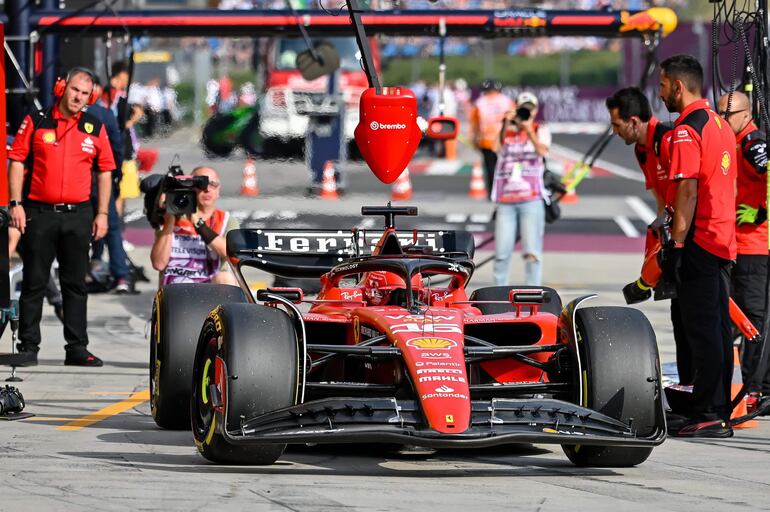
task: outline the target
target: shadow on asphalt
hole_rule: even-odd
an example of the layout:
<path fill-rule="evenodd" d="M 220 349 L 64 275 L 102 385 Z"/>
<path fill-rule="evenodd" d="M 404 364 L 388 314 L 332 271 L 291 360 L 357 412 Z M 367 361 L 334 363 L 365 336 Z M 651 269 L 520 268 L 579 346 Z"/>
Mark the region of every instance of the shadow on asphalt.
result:
<path fill-rule="evenodd" d="M 521 455 L 485 456 L 470 453 L 460 459 L 454 454 L 437 453 L 426 459 L 417 460 L 398 456 L 376 457 L 365 455 L 322 453 L 310 453 L 300 454 L 289 452 L 272 466 L 230 466 L 216 465 L 195 454 L 192 445 L 190 454 L 169 454 L 120 451 L 110 452 L 59 452 L 64 456 L 107 461 L 133 468 L 178 473 L 242 474 L 276 474 L 358 476 L 362 477 L 393 476 L 416 478 L 453 477 L 459 478 L 472 477 L 553 477 L 576 476 L 606 477 L 620 474 L 613 470 L 575 467 L 566 459 L 539 459 Z"/>

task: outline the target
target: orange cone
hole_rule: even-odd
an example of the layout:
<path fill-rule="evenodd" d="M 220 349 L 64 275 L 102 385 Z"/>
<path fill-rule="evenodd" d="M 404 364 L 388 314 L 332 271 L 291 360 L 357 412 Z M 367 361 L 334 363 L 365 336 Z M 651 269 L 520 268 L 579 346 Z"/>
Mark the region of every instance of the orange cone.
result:
<path fill-rule="evenodd" d="M 250 158 L 246 160 L 243 171 L 242 184 L 240 194 L 244 196 L 258 196 L 259 194 L 256 166 L 254 160 Z"/>
<path fill-rule="evenodd" d="M 483 173 L 480 162 L 476 162 L 473 167 L 471 177 L 469 192 L 469 197 L 476 199 L 487 199 L 489 196 L 486 187 Z"/>
<path fill-rule="evenodd" d="M 324 167 L 322 178 L 322 185 L 320 195 L 321 199 L 339 199 L 336 182 L 335 171 L 332 161 L 327 161 Z"/>
<path fill-rule="evenodd" d="M 737 347 L 734 347 L 734 363 L 733 376 L 731 386 L 731 398 L 733 401 L 740 391 L 743 385 L 739 351 Z M 746 404 L 747 396 L 744 396 L 742 400 L 738 403 L 732 413 L 731 418 L 733 419 L 744 416 L 748 413 Z M 759 423 L 757 420 L 750 420 L 737 425 L 733 425 L 733 428 L 750 428 L 757 427 Z"/>
<path fill-rule="evenodd" d="M 408 168 L 406 168 L 393 184 L 391 191 L 391 200 L 398 201 L 403 201 L 411 199 L 413 190 Z"/>

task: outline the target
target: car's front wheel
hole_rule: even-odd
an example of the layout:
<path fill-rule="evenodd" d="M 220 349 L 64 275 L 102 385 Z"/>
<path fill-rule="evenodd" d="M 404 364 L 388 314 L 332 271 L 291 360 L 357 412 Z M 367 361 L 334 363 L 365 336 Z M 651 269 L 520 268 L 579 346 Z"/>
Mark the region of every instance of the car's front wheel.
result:
<path fill-rule="evenodd" d="M 299 387 L 299 353 L 297 349 L 297 337 L 292 323 L 287 314 L 278 309 L 254 304 L 225 304 L 210 312 L 201 332 L 194 362 L 190 411 L 195 442 L 201 454 L 207 459 L 218 463 L 264 465 L 272 464 L 279 458 L 285 448 L 284 444 L 232 444 L 223 435 L 225 428 L 238 433 L 242 422 L 271 411 L 293 405 L 297 402 Z"/>
<path fill-rule="evenodd" d="M 582 389 L 575 390 L 582 395 L 583 405 L 611 417 L 632 425 L 638 437 L 648 437 L 661 426 L 662 409 L 660 364 L 655 335 L 649 322 L 639 310 L 623 307 L 589 307 L 578 309 L 575 315 L 578 339 L 573 349 L 578 351 L 582 365 Z M 631 467 L 644 462 L 652 452 L 652 447 L 630 447 L 575 445 L 564 445 L 563 450 L 571 461 L 578 466 L 607 467 Z M 581 403 L 581 396 L 576 396 L 574 401 Z"/>

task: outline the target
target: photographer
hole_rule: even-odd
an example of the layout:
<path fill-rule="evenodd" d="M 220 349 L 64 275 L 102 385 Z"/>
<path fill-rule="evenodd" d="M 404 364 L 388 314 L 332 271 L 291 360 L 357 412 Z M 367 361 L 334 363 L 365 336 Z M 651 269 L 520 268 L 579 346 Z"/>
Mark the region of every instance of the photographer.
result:
<path fill-rule="evenodd" d="M 506 114 L 500 135 L 501 147 L 496 166 L 492 189 L 492 200 L 498 204 L 495 229 L 496 251 L 494 266 L 495 284 L 500 285 L 507 284 L 510 266 L 510 260 L 514 247 L 517 231 L 520 225 L 523 257 L 525 261 L 525 284 L 538 286 L 542 281 L 542 252 L 545 223 L 545 188 L 543 180 L 545 169 L 544 159 L 551 143 L 551 134 L 545 127 L 539 127 L 535 120 L 538 110 L 538 100 L 532 92 L 522 92 L 517 99 L 517 110 Z"/>
<path fill-rule="evenodd" d="M 161 286 L 172 283 L 209 282 L 236 285 L 235 277 L 227 267 L 227 260 L 225 234 L 232 229 L 237 229 L 237 222 L 226 212 L 216 209 L 215 205 L 220 193 L 220 184 L 217 173 L 209 167 L 198 167 L 192 171 L 192 177 L 203 176 L 208 178 L 207 188 L 195 188 L 197 207 L 194 213 L 181 216 L 165 213 L 163 217 L 162 229 L 157 230 L 151 253 L 151 260 L 154 268 L 162 273 Z"/>

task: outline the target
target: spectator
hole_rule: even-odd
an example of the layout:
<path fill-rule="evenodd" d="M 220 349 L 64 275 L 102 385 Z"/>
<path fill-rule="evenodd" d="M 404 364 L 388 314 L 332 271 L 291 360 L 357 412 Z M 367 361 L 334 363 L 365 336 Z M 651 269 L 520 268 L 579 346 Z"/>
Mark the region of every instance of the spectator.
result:
<path fill-rule="evenodd" d="M 517 99 L 518 109 L 505 114 L 502 130 L 499 135 L 502 146 L 497 160 L 492 191 L 492 200 L 498 204 L 496 216 L 495 231 L 496 252 L 494 266 L 494 277 L 497 285 L 504 285 L 508 283 L 511 255 L 513 251 L 518 228 L 521 234 L 522 251 L 525 262 L 525 284 L 539 286 L 542 282 L 542 253 L 545 223 L 545 187 L 542 179 L 545 169 L 544 159 L 551 143 L 551 136 L 547 128 L 538 126 L 535 120 L 538 109 L 538 98 L 530 92 L 522 92 Z"/>
<path fill-rule="evenodd" d="M 154 268 L 162 273 L 161 285 L 182 282 L 211 282 L 236 285 L 236 279 L 226 264 L 227 259 L 225 235 L 229 231 L 238 227 L 236 220 L 226 212 L 216 208 L 216 203 L 220 193 L 220 183 L 217 173 L 209 167 L 198 167 L 192 171 L 192 176 L 208 176 L 209 184 L 206 190 L 197 190 L 197 211 L 193 214 L 182 217 L 166 214 L 162 228 L 156 232 L 155 240 L 151 249 L 151 260 Z"/>
<path fill-rule="evenodd" d="M 482 83 L 482 95 L 476 100 L 470 114 L 471 139 L 475 147 L 481 152 L 484 164 L 486 186 L 488 192 L 492 190 L 492 182 L 495 171 L 497 159 L 497 152 L 500 146 L 500 134 L 503 123 L 504 116 L 515 108 L 514 102 L 508 97 L 502 94 L 502 85 L 498 80 L 488 79 Z"/>
<path fill-rule="evenodd" d="M 66 343 L 65 365 L 88 366 L 102 366 L 102 361 L 87 350 L 87 297 L 85 285 L 89 246 L 92 237 L 98 240 L 106 234 L 111 177 L 115 165 L 104 126 L 97 118 L 83 110 L 88 103 L 96 100 L 93 72 L 82 68 L 75 68 L 56 83 L 55 92 L 59 97 L 53 107 L 29 115 L 23 120 L 10 151 L 9 188 L 12 226 L 20 230 L 22 234 L 24 273 L 20 303 L 19 351 L 36 354 L 30 364 L 37 364 L 36 356 L 41 342 L 40 325 L 43 297 L 54 257 L 58 257 L 63 300 L 64 336 Z M 98 208 L 94 213 L 89 198 L 91 189 L 92 167 L 98 162 Z M 29 156 L 31 163 L 25 177 L 24 168 Z M 75 152 L 70 148 L 82 148 Z"/>
<path fill-rule="evenodd" d="M 768 254 L 767 191 L 767 146 L 764 134 L 752 120 L 751 107 L 748 97 L 739 91 L 720 97 L 718 108 L 720 115 L 725 119 L 736 136 L 738 169 L 737 180 L 737 225 L 736 230 L 737 260 L 732 272 L 733 298 L 760 333 L 765 333 L 764 327 L 768 306 L 768 280 L 770 276 L 770 260 Z M 762 396 L 770 394 L 770 373 L 767 368 L 770 351 L 766 348 L 763 353 L 761 342 L 743 344 L 741 367 L 751 404 L 755 405 Z"/>
<path fill-rule="evenodd" d="M 684 437 L 729 437 L 734 435 L 729 421 L 732 411 L 730 393 L 733 365 L 731 328 L 728 309 L 729 287 L 729 266 L 736 256 L 735 225 L 735 196 L 736 164 L 735 137 L 730 128 L 710 107 L 707 100 L 702 98 L 703 72 L 700 63 L 690 55 L 675 55 L 661 62 L 660 95 L 669 112 L 679 112 L 672 135 L 669 179 L 674 180 L 675 194 L 671 241 L 661 249 L 660 258 L 664 279 L 676 282 L 683 330 L 693 357 L 693 393 L 672 412 L 679 414 L 668 422 L 670 435 Z"/>

